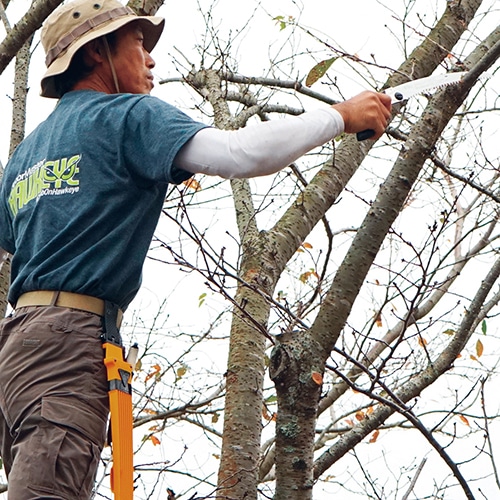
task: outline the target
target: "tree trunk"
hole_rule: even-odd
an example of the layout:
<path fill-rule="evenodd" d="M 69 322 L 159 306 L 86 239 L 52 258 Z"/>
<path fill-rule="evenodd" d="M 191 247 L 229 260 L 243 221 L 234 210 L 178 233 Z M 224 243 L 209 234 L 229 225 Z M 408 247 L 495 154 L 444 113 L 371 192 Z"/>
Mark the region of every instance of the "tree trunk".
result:
<path fill-rule="evenodd" d="M 324 364 L 318 348 L 306 332 L 295 332 L 280 335 L 271 356 L 270 375 L 276 387 L 278 408 L 276 424 L 276 456 L 276 480 L 280 487 L 276 489 L 274 500 L 308 500 L 312 498 L 313 478 L 313 448 L 316 420 L 316 410 L 320 395 Z"/>
<path fill-rule="evenodd" d="M 265 372 L 265 352 L 270 305 L 266 297 L 272 294 L 276 283 L 276 272 L 274 259 L 270 258 L 269 246 L 265 237 L 256 233 L 253 223 L 247 219 L 243 210 L 240 222 L 245 221 L 245 235 L 242 244 L 244 250 L 240 270 L 241 281 L 238 286 L 231 330 L 226 381 L 226 390 L 222 452 L 218 480 L 218 499 L 243 499 L 256 500 L 258 483 L 262 421 L 263 397 L 263 384 Z M 244 181 L 233 181 L 233 191 L 240 194 L 235 199 L 237 207 L 247 191 L 248 183 Z"/>

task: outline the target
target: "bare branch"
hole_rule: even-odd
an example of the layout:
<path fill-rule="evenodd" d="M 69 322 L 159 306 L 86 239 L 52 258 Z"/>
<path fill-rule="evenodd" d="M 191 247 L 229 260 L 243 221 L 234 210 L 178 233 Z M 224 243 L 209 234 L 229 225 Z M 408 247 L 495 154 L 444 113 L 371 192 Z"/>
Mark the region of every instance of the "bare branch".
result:
<path fill-rule="evenodd" d="M 46 18 L 61 4 L 63 0 L 36 0 L 24 16 L 9 32 L 5 38 L 0 44 L 0 75 L 4 71 L 7 66 L 24 44 L 35 31 L 39 29 Z"/>

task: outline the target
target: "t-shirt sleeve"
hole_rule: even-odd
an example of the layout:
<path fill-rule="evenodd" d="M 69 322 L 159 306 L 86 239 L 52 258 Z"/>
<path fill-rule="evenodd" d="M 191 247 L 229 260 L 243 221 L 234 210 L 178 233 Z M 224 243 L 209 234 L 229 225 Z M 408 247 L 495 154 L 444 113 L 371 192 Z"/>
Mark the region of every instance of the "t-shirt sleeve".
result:
<path fill-rule="evenodd" d="M 153 96 L 142 96 L 128 112 L 125 122 L 123 138 L 123 153 L 127 166 L 131 172 L 144 179 L 152 181 L 178 184 L 192 176 L 192 174 L 174 166 L 174 158 L 185 143 L 207 125 L 194 120 L 184 113 L 173 106 Z"/>
<path fill-rule="evenodd" d="M 12 231 L 12 222 L 10 213 L 4 201 L 6 197 L 2 195 L 0 203 L 0 248 L 8 252 L 9 253 L 13 254 L 15 250 L 15 243 Z M 2 186 L 1 190 L 5 189 L 5 186 Z"/>

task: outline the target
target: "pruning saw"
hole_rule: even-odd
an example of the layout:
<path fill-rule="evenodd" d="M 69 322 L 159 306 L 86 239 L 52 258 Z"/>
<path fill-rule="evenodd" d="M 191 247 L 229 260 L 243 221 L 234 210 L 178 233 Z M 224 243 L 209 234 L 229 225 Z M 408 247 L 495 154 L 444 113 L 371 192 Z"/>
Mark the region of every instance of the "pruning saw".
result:
<path fill-rule="evenodd" d="M 450 85 L 459 83 L 466 74 L 466 71 L 462 71 L 429 76 L 404 83 L 400 85 L 386 89 L 384 92 L 391 97 L 392 104 L 400 104 L 414 96 L 428 92 Z M 375 131 L 368 129 L 356 134 L 358 141 L 366 140 L 373 136 Z"/>

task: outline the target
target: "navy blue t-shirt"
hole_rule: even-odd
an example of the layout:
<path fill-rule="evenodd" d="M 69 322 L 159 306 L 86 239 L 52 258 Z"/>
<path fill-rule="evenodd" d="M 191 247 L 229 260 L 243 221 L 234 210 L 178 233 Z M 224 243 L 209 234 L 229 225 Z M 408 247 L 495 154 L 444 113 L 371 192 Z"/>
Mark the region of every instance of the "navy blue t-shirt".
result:
<path fill-rule="evenodd" d="M 86 90 L 69 92 L 62 97 L 52 114 L 19 145 L 6 166 L 0 190 L 0 247 L 13 254 L 9 300 L 13 304 L 22 293 L 35 290 L 58 290 L 84 294 L 112 301 L 125 309 L 136 294 L 140 285 L 142 268 L 161 210 L 168 184 L 182 182 L 192 175 L 173 166 L 174 158 L 183 145 L 206 125 L 196 122 L 174 107 L 152 96 L 127 94 L 111 95 Z"/>

